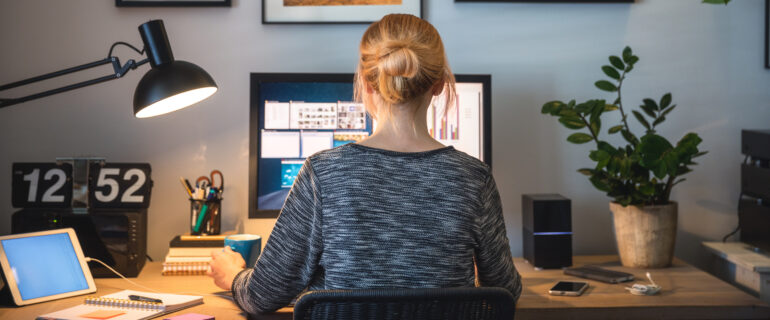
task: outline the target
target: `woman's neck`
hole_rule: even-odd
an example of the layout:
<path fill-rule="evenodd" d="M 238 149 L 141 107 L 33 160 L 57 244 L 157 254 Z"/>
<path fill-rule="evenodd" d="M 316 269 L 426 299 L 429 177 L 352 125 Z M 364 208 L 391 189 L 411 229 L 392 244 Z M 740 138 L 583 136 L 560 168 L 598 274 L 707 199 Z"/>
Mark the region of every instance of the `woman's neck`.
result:
<path fill-rule="evenodd" d="M 425 99 L 420 99 L 419 106 L 401 105 L 397 105 L 391 106 L 389 110 L 382 108 L 378 116 L 377 127 L 374 133 L 366 139 L 357 143 L 365 146 L 389 150 L 404 152 L 417 152 L 433 150 L 444 147 L 444 145 L 434 139 L 428 131 L 426 115 L 431 96 L 429 96 Z M 415 107 L 419 108 L 415 111 Z"/>

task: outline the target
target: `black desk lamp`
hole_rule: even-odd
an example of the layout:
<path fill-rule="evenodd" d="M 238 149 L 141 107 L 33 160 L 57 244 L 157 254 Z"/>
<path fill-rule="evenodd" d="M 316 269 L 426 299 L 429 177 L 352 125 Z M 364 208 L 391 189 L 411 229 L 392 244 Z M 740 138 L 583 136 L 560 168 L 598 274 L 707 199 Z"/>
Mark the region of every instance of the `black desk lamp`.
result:
<path fill-rule="evenodd" d="M 1 91 L 107 64 L 113 64 L 114 74 L 22 97 L 9 99 L 0 99 L 0 108 L 103 82 L 121 77 L 129 71 L 149 62 L 152 68 L 143 77 L 138 84 L 134 94 L 134 113 L 137 118 L 144 118 L 164 114 L 186 107 L 207 98 L 217 91 L 216 83 L 208 73 L 197 65 L 183 61 L 175 60 L 168 39 L 162 20 L 152 20 L 139 26 L 139 30 L 144 44 L 144 49 L 140 51 L 128 43 L 122 42 L 117 42 L 111 47 L 107 58 L 97 61 L 12 83 L 0 86 Z M 147 59 L 136 62 L 130 58 L 122 67 L 119 60 L 111 54 L 116 45 L 126 45 L 141 54 L 147 53 Z"/>

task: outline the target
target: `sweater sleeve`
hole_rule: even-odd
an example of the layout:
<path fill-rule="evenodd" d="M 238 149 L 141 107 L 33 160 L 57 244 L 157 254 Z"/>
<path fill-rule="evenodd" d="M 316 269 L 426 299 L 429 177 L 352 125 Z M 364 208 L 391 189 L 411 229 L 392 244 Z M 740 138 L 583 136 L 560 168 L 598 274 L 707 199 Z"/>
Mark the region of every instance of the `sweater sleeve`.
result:
<path fill-rule="evenodd" d="M 478 245 L 475 251 L 475 257 L 478 270 L 478 281 L 482 286 L 501 287 L 509 290 L 517 301 L 521 292 L 521 280 L 513 262 L 504 222 L 500 197 L 494 179 L 489 171 L 481 195 L 481 212 L 477 219 L 477 232 L 476 237 Z"/>
<path fill-rule="evenodd" d="M 274 311 L 285 306 L 308 286 L 317 270 L 323 246 L 321 221 L 322 217 L 320 185 L 314 173 L 310 159 L 308 157 L 299 173 L 286 200 L 264 250 L 253 269 L 246 270 L 238 274 L 232 285 L 234 300 L 245 311 L 250 314 L 257 314 Z"/>

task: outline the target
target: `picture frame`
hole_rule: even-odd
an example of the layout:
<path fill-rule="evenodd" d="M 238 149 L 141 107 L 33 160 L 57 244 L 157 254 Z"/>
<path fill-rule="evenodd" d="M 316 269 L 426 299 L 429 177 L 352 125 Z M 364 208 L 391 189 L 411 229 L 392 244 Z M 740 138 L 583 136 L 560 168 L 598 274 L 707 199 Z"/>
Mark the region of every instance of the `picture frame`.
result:
<path fill-rule="evenodd" d="M 385 15 L 395 13 L 411 14 L 423 18 L 423 0 L 262 0 L 262 24 L 368 24 L 378 20 Z M 345 3 L 356 3 L 349 5 Z"/>
<path fill-rule="evenodd" d="M 482 2 L 518 2 L 541 3 L 634 3 L 636 0 L 455 0 L 455 2 L 463 2 L 467 3 Z"/>
<path fill-rule="evenodd" d="M 230 7 L 232 0 L 115 0 L 117 7 Z"/>

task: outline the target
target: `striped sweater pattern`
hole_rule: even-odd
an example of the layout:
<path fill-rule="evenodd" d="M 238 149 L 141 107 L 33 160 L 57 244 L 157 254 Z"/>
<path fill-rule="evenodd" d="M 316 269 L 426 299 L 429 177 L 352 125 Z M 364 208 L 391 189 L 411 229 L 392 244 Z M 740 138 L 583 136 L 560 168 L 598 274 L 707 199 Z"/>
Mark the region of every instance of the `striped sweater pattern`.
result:
<path fill-rule="evenodd" d="M 478 280 L 481 285 L 506 288 L 518 299 L 521 291 L 520 277 L 513 263 L 504 224 L 500 197 L 488 165 L 451 147 L 422 152 L 398 152 L 368 147 L 356 144 L 349 144 L 317 153 L 307 158 L 293 185 L 262 254 L 254 267 L 240 272 L 232 284 L 234 300 L 246 313 L 257 314 L 273 311 L 285 306 L 304 290 L 339 289 L 474 287 L 474 262 L 478 270 Z"/>

